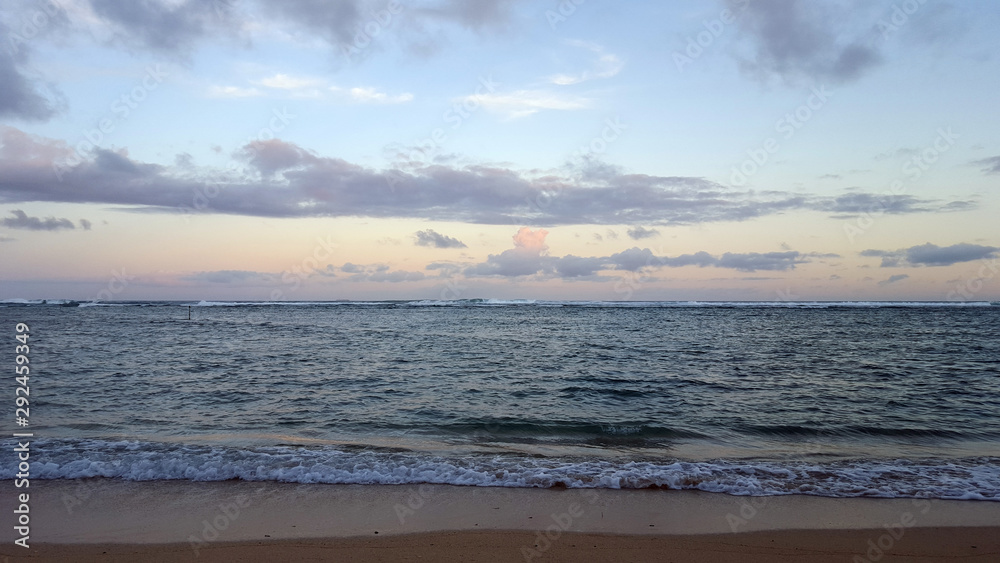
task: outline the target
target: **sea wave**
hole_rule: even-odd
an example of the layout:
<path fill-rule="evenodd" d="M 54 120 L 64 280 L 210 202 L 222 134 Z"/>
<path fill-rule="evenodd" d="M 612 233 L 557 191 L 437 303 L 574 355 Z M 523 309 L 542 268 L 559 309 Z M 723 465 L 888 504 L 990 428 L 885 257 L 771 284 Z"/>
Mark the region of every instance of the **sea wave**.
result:
<path fill-rule="evenodd" d="M 71 479 L 101 477 L 137 481 L 166 480 L 215 481 L 232 480 L 341 484 L 440 484 L 501 487 L 642 489 L 647 488 L 706 491 L 736 495 L 766 496 L 799 494 L 835 497 L 924 498 L 1000 501 L 1000 458 L 985 457 L 941 460 L 841 460 L 823 463 L 799 461 L 721 460 L 695 462 L 678 460 L 663 462 L 590 460 L 502 455 L 471 455 L 448 457 L 411 452 L 351 451 L 334 447 L 275 446 L 250 448 L 151 442 L 65 439 L 42 439 L 34 441 L 30 472 L 32 479 Z M 17 469 L 14 461 L 6 460 L 0 468 L 0 479 L 13 479 Z M 15 446 L 11 440 L 3 440 L 5 449 Z"/>

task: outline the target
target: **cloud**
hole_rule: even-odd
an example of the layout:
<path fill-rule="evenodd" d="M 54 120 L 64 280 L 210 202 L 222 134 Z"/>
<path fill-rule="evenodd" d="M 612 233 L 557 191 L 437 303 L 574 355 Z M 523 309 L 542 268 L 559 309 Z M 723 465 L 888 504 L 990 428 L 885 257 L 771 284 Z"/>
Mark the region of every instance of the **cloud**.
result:
<path fill-rule="evenodd" d="M 637 247 L 632 247 L 603 259 L 607 265 L 616 269 L 636 272 L 648 267 L 658 266 L 662 263 L 668 265 L 668 262 L 661 262 L 661 260 L 668 260 L 654 256 L 651 250 L 647 248 L 641 249 Z"/>
<path fill-rule="evenodd" d="M 929 243 L 908 248 L 892 251 L 872 249 L 865 250 L 860 253 L 861 256 L 882 258 L 881 267 L 916 266 L 946 266 L 958 263 L 997 257 L 1000 248 L 966 243 L 961 243 L 946 247 L 942 247 Z"/>
<path fill-rule="evenodd" d="M 277 172 L 291 169 L 304 164 L 311 164 L 317 161 L 315 156 L 295 145 L 276 140 L 268 140 L 264 141 L 252 141 L 243 148 L 240 155 L 247 159 L 251 165 L 263 175 L 269 177 Z"/>
<path fill-rule="evenodd" d="M 458 100 L 470 105 L 479 104 L 489 110 L 506 114 L 508 118 L 515 118 L 524 117 L 545 110 L 571 111 L 589 108 L 592 100 L 580 97 L 562 94 L 544 90 L 518 90 L 508 93 L 496 93 L 474 94 Z"/>
<path fill-rule="evenodd" d="M 314 88 L 322 85 L 322 80 L 314 78 L 303 78 L 295 77 L 285 74 L 280 73 L 253 82 L 256 84 L 269 88 L 287 90 L 297 90 L 305 88 Z"/>
<path fill-rule="evenodd" d="M 572 278 L 593 276 L 599 271 L 607 268 L 605 261 L 600 258 L 592 257 L 580 257 L 573 255 L 568 255 L 553 260 L 553 267 L 557 275 L 564 278 Z"/>
<path fill-rule="evenodd" d="M 423 54 L 434 47 L 442 35 L 443 27 L 458 25 L 479 33 L 507 27 L 516 0 L 441 0 L 430 5 L 416 6 L 407 2 L 400 2 L 403 11 L 388 12 L 388 2 L 365 0 L 339 0 L 332 2 L 321 0 L 284 0 L 280 2 L 262 2 L 261 6 L 267 15 L 275 17 L 297 33 L 305 31 L 322 38 L 340 53 L 356 54 L 361 51 L 355 47 L 355 40 L 368 28 L 376 28 L 380 36 L 394 35 L 415 36 L 406 46 L 412 53 Z"/>
<path fill-rule="evenodd" d="M 513 238 L 515 246 L 498 254 L 490 254 L 486 261 L 468 267 L 463 271 L 467 277 L 488 276 L 504 277 L 541 276 L 556 276 L 566 278 L 576 278 L 596 275 L 600 271 L 618 270 L 636 272 L 663 267 L 708 266 L 747 272 L 764 271 L 785 271 L 794 269 L 797 264 L 808 262 L 807 256 L 798 252 L 744 253 L 725 253 L 719 258 L 704 251 L 672 257 L 655 255 L 650 248 L 633 247 L 605 257 L 583 257 L 572 255 L 559 257 L 549 255 L 545 239 L 548 232 L 542 229 L 535 231 L 523 226 Z"/>
<path fill-rule="evenodd" d="M 939 247 L 930 243 L 912 247 L 906 250 L 906 258 L 909 263 L 933 266 L 943 266 L 961 262 L 965 262 L 994 257 L 1000 248 L 972 244 L 962 243 L 946 247 Z"/>
<path fill-rule="evenodd" d="M 1000 155 L 988 158 L 974 161 L 972 163 L 973 165 L 985 167 L 981 171 L 986 174 L 1000 174 Z"/>
<path fill-rule="evenodd" d="M 945 204 L 922 199 L 909 195 L 874 194 L 866 193 L 850 193 L 828 199 L 817 208 L 832 213 L 835 218 L 849 218 L 868 213 L 903 214 L 940 211 L 944 212 L 964 210 L 975 205 L 970 202 L 949 202 Z"/>
<path fill-rule="evenodd" d="M 11 30 L 0 20 L 0 40 L 3 44 L 0 48 L 0 99 L 0 118 L 10 118 L 31 121 L 46 121 L 64 108 L 65 103 L 60 93 L 54 87 L 41 83 L 38 79 L 30 78 L 25 74 L 23 68 L 28 64 L 30 52 L 24 38 Z"/>
<path fill-rule="evenodd" d="M 681 267 L 693 265 L 701 267 L 713 266 L 718 264 L 718 259 L 703 250 L 693 254 L 686 254 L 671 258 L 661 258 L 662 264 L 672 267 Z"/>
<path fill-rule="evenodd" d="M 425 279 L 426 275 L 422 272 L 416 271 L 411 271 L 398 270 L 394 271 L 376 272 L 367 275 L 363 278 L 357 279 L 352 279 L 352 281 L 360 281 L 383 282 L 394 283 L 418 281 Z"/>
<path fill-rule="evenodd" d="M 274 283 L 280 280 L 280 276 L 276 274 L 262 272 L 239 270 L 220 270 L 216 271 L 206 271 L 198 272 L 179 278 L 183 281 L 201 283 L 235 285 L 265 285 Z"/>
<path fill-rule="evenodd" d="M 514 247 L 497 255 L 489 255 L 486 262 L 480 263 L 465 270 L 466 276 L 501 276 L 510 277 L 531 275 L 544 271 L 551 271 L 553 267 L 552 261 L 545 253 L 548 248 L 544 242 L 548 232 L 545 228 L 534 231 L 527 227 L 522 227 L 513 237 Z"/>
<path fill-rule="evenodd" d="M 776 191 L 743 191 L 701 178 L 634 174 L 609 166 L 596 173 L 570 166 L 561 173 L 536 174 L 496 165 L 407 164 L 403 169 L 376 170 L 331 157 L 319 156 L 295 144 L 277 140 L 250 142 L 235 153 L 242 174 L 237 179 L 227 170 L 207 168 L 194 169 L 147 163 L 131 159 L 127 153 L 96 149 L 77 162 L 66 142 L 30 136 L 15 128 L 0 126 L 0 203 L 41 202 L 90 203 L 119 205 L 145 212 L 195 212 L 218 213 L 266 217 L 393 217 L 486 224 L 570 225 L 577 224 L 685 225 L 723 221 L 742 221 L 792 211 L 818 211 L 838 215 L 869 212 L 883 205 L 889 214 L 952 211 L 956 207 L 913 197 L 857 193 L 835 197 Z M 193 201 L 196 193 L 216 193 L 209 201 Z"/>
<path fill-rule="evenodd" d="M 234 12 L 223 2 L 209 2 L 194 0 L 167 1 L 159 0 L 139 0 L 131 2 L 121 2 L 117 0 L 90 0 L 90 5 L 95 16 L 114 27 L 116 39 L 129 46 L 143 48 L 156 52 L 183 55 L 187 55 L 201 39 L 216 37 L 219 30 L 236 30 L 243 24 L 233 18 Z"/>
<path fill-rule="evenodd" d="M 897 275 L 893 275 L 886 279 L 878 282 L 878 286 L 884 286 L 892 284 L 909 278 L 909 275 L 903 274 L 899 274 Z"/>
<path fill-rule="evenodd" d="M 491 27 L 504 27 L 510 19 L 512 8 L 519 0 L 478 0 L 474 1 L 462 0 L 445 0 L 437 6 L 418 11 L 423 14 L 450 22 L 458 23 L 467 28 L 480 30 Z"/>
<path fill-rule="evenodd" d="M 437 233 L 433 230 L 429 229 L 415 233 L 416 241 L 415 245 L 422 246 L 432 246 L 436 248 L 467 248 L 466 244 L 455 238 Z"/>
<path fill-rule="evenodd" d="M 747 72 L 765 80 L 776 76 L 791 84 L 815 81 L 849 82 L 857 79 L 867 71 L 881 64 L 883 58 L 876 49 L 860 38 L 871 31 L 871 22 L 865 12 L 843 3 L 827 4 L 801 0 L 772 0 L 763 2 L 748 0 L 729 0 L 737 15 L 737 24 L 749 43 L 750 54 L 739 57 L 740 66 Z"/>
<path fill-rule="evenodd" d="M 261 7 L 269 14 L 278 17 L 294 27 L 311 32 L 323 38 L 332 45 L 351 44 L 359 26 L 363 24 L 366 16 L 364 12 L 365 2 L 358 0 L 340 0 L 336 2 L 327 2 L 320 0 L 284 0 L 280 2 L 262 2 Z"/>
<path fill-rule="evenodd" d="M 360 103 L 395 104 L 409 102 L 415 97 L 410 93 L 404 93 L 392 96 L 369 87 L 364 88 L 358 87 L 350 89 L 350 94 L 352 99 Z"/>
<path fill-rule="evenodd" d="M 90 221 L 86 219 L 80 219 L 79 222 L 80 227 L 84 230 L 91 230 L 92 225 L 91 221 Z"/>
<path fill-rule="evenodd" d="M 70 219 L 50 217 L 43 219 L 36 217 L 27 216 L 22 210 L 14 210 L 10 212 L 14 217 L 0 219 L 0 226 L 14 229 L 35 230 L 53 231 L 69 229 L 69 230 L 76 229 L 73 223 Z"/>
<path fill-rule="evenodd" d="M 794 269 L 795 265 L 806 261 L 798 251 L 788 251 L 786 252 L 752 253 L 725 253 L 714 265 L 724 268 L 730 268 L 747 272 L 753 272 L 758 270 L 779 271 Z"/>
<path fill-rule="evenodd" d="M 591 68 L 576 74 L 559 74 L 549 77 L 550 82 L 557 85 L 572 85 L 596 79 L 604 79 L 616 76 L 624 67 L 624 62 L 614 54 L 606 53 L 602 47 L 594 43 L 575 41 L 569 41 L 570 45 L 587 49 L 596 54 L 596 59 L 593 63 Z"/>
<path fill-rule="evenodd" d="M 361 265 L 350 263 L 346 263 L 339 269 L 345 273 L 354 274 L 345 279 L 352 282 L 362 282 L 366 281 L 395 283 L 415 281 L 425 280 L 426 276 L 423 272 L 416 272 L 401 270 L 392 271 L 388 266 L 383 264 Z"/>
<path fill-rule="evenodd" d="M 241 98 L 258 97 L 264 94 L 256 88 L 247 88 L 235 86 L 211 86 L 206 94 L 213 98 Z"/>
<path fill-rule="evenodd" d="M 548 248 L 545 244 L 545 239 L 549 232 L 545 229 L 540 229 L 533 231 L 527 227 L 522 227 L 513 237 L 515 247 L 522 249 L 541 252 Z"/>
<path fill-rule="evenodd" d="M 207 92 L 208 96 L 214 98 L 228 98 L 233 99 L 259 97 L 302 98 L 315 99 L 328 98 L 334 96 L 343 101 L 356 103 L 379 104 L 398 104 L 413 101 L 414 95 L 408 92 L 392 95 L 372 87 L 356 87 L 347 89 L 336 86 L 328 86 L 321 79 L 293 76 L 279 73 L 269 77 L 249 82 L 254 86 L 212 85 Z"/>
<path fill-rule="evenodd" d="M 655 229 L 647 229 L 641 226 L 635 226 L 637 227 L 627 229 L 628 236 L 634 240 L 638 240 L 657 236 L 661 233 Z"/>

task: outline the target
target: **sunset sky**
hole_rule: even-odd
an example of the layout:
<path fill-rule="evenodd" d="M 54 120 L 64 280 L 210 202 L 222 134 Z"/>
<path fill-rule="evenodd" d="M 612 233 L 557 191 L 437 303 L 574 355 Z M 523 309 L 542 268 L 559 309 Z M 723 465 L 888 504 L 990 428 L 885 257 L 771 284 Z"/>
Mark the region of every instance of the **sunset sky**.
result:
<path fill-rule="evenodd" d="M 992 1 L 807 1 L 411 0 L 215 0 L 30 0 L 0 4 L 0 299 L 332 300 L 509 298 L 607 300 L 1000 300 L 1000 5 Z"/>

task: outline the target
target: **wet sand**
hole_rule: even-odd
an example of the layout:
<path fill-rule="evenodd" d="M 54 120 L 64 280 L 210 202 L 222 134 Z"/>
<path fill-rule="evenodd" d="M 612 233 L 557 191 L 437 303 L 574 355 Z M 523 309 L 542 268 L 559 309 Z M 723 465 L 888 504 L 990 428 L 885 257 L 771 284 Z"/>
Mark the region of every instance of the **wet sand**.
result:
<path fill-rule="evenodd" d="M 275 483 L 158 481 L 130 482 L 97 479 L 81 481 L 31 481 L 29 550 L 13 545 L 17 534 L 9 525 L 0 530 L 0 554 L 12 560 L 55 561 L 419 561 L 944 561 L 994 561 L 1000 559 L 1000 502 L 907 499 L 838 499 L 812 496 L 744 497 L 689 491 L 645 490 L 638 491 L 492 488 L 441 486 L 304 485 Z M 18 492 L 9 482 L 0 486 L 4 509 Z"/>

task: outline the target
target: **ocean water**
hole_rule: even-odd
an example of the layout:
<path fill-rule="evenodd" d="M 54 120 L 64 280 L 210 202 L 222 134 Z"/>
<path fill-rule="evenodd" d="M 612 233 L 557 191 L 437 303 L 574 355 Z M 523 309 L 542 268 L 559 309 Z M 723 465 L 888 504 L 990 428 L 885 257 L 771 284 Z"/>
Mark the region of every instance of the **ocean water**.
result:
<path fill-rule="evenodd" d="M 919 497 L 1000 501 L 1000 305 L 988 303 L 625 303 L 467 300 L 461 301 L 274 303 L 5 301 L 0 304 L 0 325 L 7 334 L 0 361 L 13 367 L 15 322 L 30 325 L 30 428 L 13 426 L 13 399 L 8 401 L 8 430 L 32 432 L 32 479 L 103 477 L 134 480 L 267 480 L 306 483 L 438 483 L 481 486 L 693 489 L 740 495 L 807 494 L 840 497 Z M 16 474 L 13 456 L 1 456 L 0 479 Z M 4 451 L 11 451 L 13 438 L 2 438 Z"/>

